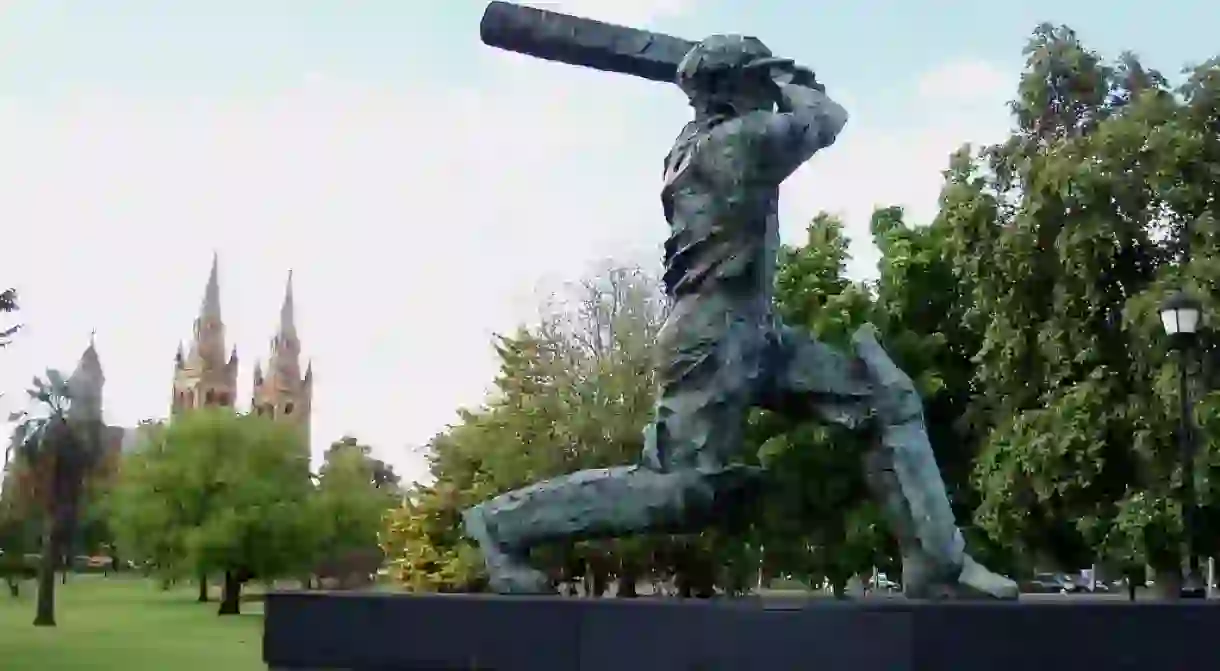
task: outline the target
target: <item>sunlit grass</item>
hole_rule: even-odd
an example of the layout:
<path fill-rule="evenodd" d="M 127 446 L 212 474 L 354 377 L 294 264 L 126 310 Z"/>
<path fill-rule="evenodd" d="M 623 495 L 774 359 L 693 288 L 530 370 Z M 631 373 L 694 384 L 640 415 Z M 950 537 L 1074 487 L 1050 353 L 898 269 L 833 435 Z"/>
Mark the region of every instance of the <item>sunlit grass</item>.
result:
<path fill-rule="evenodd" d="M 66 585 L 57 585 L 57 628 L 37 628 L 32 625 L 34 614 L 34 584 L 26 582 L 20 599 L 11 599 L 6 590 L 0 590 L 0 668 L 15 671 L 105 670 L 128 671 L 265 671 L 261 658 L 262 611 L 259 603 L 243 603 L 243 616 L 216 616 L 216 603 L 196 604 L 195 591 L 189 586 L 164 592 L 151 582 L 135 578 L 105 578 L 98 576 L 73 576 Z"/>

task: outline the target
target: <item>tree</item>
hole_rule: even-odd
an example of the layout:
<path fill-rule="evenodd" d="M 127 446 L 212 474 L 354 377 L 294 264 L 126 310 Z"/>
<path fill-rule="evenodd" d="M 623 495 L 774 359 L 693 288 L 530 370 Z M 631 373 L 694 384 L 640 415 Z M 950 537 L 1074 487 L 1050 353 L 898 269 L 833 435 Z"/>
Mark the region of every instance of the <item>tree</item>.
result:
<path fill-rule="evenodd" d="M 304 439 L 295 427 L 256 416 L 240 416 L 224 409 L 202 409 L 174 418 L 165 428 L 124 460 L 114 497 L 114 525 L 127 553 L 162 561 L 164 570 L 205 576 L 216 572 L 223 575 L 220 615 L 239 613 L 241 585 L 256 577 L 268 579 L 307 568 L 313 541 L 308 515 L 312 484 Z"/>
<path fill-rule="evenodd" d="M 381 537 L 383 553 L 390 559 L 391 577 L 406 590 L 422 592 L 481 592 L 485 585 L 482 558 L 474 547 L 461 539 L 460 511 L 464 506 L 458 500 L 468 498 L 451 487 L 440 485 L 435 487 L 417 486 L 406 493 L 401 505 L 389 511 Z"/>
<path fill-rule="evenodd" d="M 770 479 L 756 542 L 764 548 L 766 564 L 772 573 L 783 573 L 813 585 L 827 579 L 840 597 L 849 578 L 877 563 L 876 514 L 868 498 L 861 468 L 864 440 L 859 436 L 821 426 L 811 418 L 795 421 L 758 410 L 752 417 L 748 434 L 759 463 L 767 467 Z M 784 245 L 780 254 L 776 280 L 776 310 L 788 325 L 804 329 L 833 346 L 849 347 L 850 332 L 871 318 L 872 298 L 868 287 L 845 277 L 848 251 L 840 219 L 821 213 L 808 225 L 804 245 Z"/>
<path fill-rule="evenodd" d="M 37 567 L 27 560 L 26 555 L 33 553 L 37 546 L 40 522 L 32 505 L 21 495 L 13 474 L 13 464 L 7 464 L 4 475 L 4 488 L 0 493 L 0 577 L 7 583 L 11 596 L 15 598 L 19 596 L 21 580 L 37 578 Z"/>
<path fill-rule="evenodd" d="M 176 500 L 164 493 L 182 484 L 179 478 L 178 463 L 166 454 L 168 447 L 167 426 L 154 426 L 133 452 L 123 457 L 108 502 L 109 525 L 115 534 L 115 542 L 122 554 L 158 571 L 166 588 L 172 579 L 179 577 L 186 568 L 187 559 L 183 536 L 186 528 L 198 522 L 213 502 L 209 500 L 195 500 L 190 508 L 175 508 Z M 200 587 L 200 601 L 207 601 L 207 583 L 204 575 Z M 172 439 L 182 441 L 183 428 L 180 424 Z"/>
<path fill-rule="evenodd" d="M 318 550 L 318 575 L 337 577 L 341 586 L 356 574 L 367 576 L 376 571 L 384 559 L 378 541 L 384 518 L 389 509 L 399 504 L 401 497 L 397 476 L 389 465 L 371 456 L 371 449 L 348 436 L 331 445 L 325 453 L 317 484 L 317 490 L 311 500 L 311 519 L 314 525 Z"/>
<path fill-rule="evenodd" d="M 468 572 L 470 552 L 461 551 L 460 510 L 492 495 L 536 481 L 585 468 L 627 463 L 638 457 L 655 392 L 652 371 L 655 338 L 667 308 L 656 281 L 637 268 L 608 266 L 578 282 L 544 306 L 539 324 L 495 341 L 501 364 L 494 394 L 480 410 L 461 412 L 459 422 L 430 443 L 433 486 L 415 489 L 392 519 L 384 542 L 402 577 L 421 586 L 449 584 L 437 577 L 425 580 L 416 575 L 419 569 L 471 583 L 479 577 Z M 640 572 L 648 569 L 656 546 L 640 539 L 590 543 L 539 550 L 539 558 L 562 584 L 584 583 L 587 593 L 602 593 L 617 576 L 621 593 L 631 594 Z M 459 562 L 458 569 L 446 570 L 447 562 Z"/>
<path fill-rule="evenodd" d="M 313 488 L 309 467 L 308 447 L 297 427 L 254 416 L 236 417 L 235 441 L 229 443 L 214 484 L 218 487 L 218 505 L 199 527 L 187 534 L 187 548 L 199 569 L 223 573 L 222 595 L 218 611 L 220 615 L 239 614 L 241 585 L 254 578 L 269 579 L 294 573 L 306 567 L 314 539 L 311 521 L 306 513 Z"/>
<path fill-rule="evenodd" d="M 848 246 L 839 220 L 823 213 L 810 222 L 804 244 L 781 249 L 776 286 L 776 309 L 788 324 L 804 328 L 828 344 L 850 351 L 849 335 L 866 321 L 875 324 L 895 362 L 914 379 L 924 401 L 926 424 L 951 500 L 974 550 L 994 554 L 968 525 L 978 498 L 968 480 L 981 437 L 969 419 L 973 357 L 981 342 L 981 333 L 969 324 L 962 283 L 955 275 L 949 240 L 951 229 L 939 220 L 919 227 L 906 224 L 901 207 L 877 208 L 869 228 L 881 254 L 876 282 L 860 283 L 847 278 Z M 860 436 L 812 421 L 786 421 L 761 412 L 752 417 L 751 436 L 773 475 L 773 489 L 764 513 L 765 564 L 769 573 L 780 572 L 814 583 L 826 578 L 840 594 L 848 578 L 871 568 L 897 566 L 896 549 L 880 513 L 868 495 L 861 471 L 861 456 L 867 446 Z"/>
<path fill-rule="evenodd" d="M 9 419 L 17 424 L 10 449 L 15 453 L 15 467 L 24 479 L 19 489 L 40 507 L 44 524 L 36 615 L 35 626 L 55 626 L 54 598 L 55 570 L 64 556 L 66 546 L 76 526 L 80 503 L 88 475 L 100 460 L 102 451 L 100 405 L 88 389 L 74 385 L 55 370 L 48 370 L 45 379 L 35 378 L 27 394 L 33 406 L 30 410 L 14 413 Z"/>
<path fill-rule="evenodd" d="M 372 450 L 369 446 L 361 444 L 353 436 L 345 436 L 330 445 L 323 457 L 322 475 L 324 475 L 328 465 L 334 459 L 345 462 L 346 455 L 353 452 L 359 455 L 359 460 L 364 466 L 371 470 L 370 484 L 381 490 L 389 492 L 396 492 L 400 489 L 401 479 L 394 471 L 393 467 L 389 464 L 372 456 Z"/>
<path fill-rule="evenodd" d="M 189 530 L 200 527 L 218 507 L 222 486 L 220 479 L 221 464 L 234 442 L 240 439 L 240 427 L 231 411 L 207 409 L 186 414 L 150 431 L 136 450 L 123 458 L 111 503 L 111 524 L 124 554 L 149 562 L 167 583 L 193 571 L 198 583 L 198 602 L 208 602 L 208 575 L 192 561 L 186 542 Z"/>
<path fill-rule="evenodd" d="M 1214 61 L 1190 72 L 1187 84 L 1175 94 L 1158 72 L 1144 68 L 1133 54 L 1125 54 L 1112 66 L 1084 47 L 1069 28 L 1043 25 L 1036 30 L 1026 50 L 1027 63 L 1013 107 L 1015 127 L 1008 141 L 977 152 L 956 155 L 947 174 L 938 224 L 945 228 L 967 320 L 983 337 L 974 357 L 972 421 L 985 442 L 973 473 L 981 498 L 976 520 L 992 537 L 1030 562 L 1045 558 L 1074 569 L 1102 555 L 1128 566 L 1151 564 L 1172 595 L 1181 577 L 1181 510 L 1176 490 L 1183 474 L 1175 440 L 1176 396 L 1170 383 L 1174 372 L 1155 311 L 1166 290 L 1184 284 L 1214 307 L 1216 285 L 1216 174 L 1220 167 L 1220 143 L 1213 131 L 1220 77 Z M 1211 396 L 1201 404 L 1201 414 L 1214 413 Z M 1206 436 L 1205 454 L 1216 454 L 1215 440 Z"/>

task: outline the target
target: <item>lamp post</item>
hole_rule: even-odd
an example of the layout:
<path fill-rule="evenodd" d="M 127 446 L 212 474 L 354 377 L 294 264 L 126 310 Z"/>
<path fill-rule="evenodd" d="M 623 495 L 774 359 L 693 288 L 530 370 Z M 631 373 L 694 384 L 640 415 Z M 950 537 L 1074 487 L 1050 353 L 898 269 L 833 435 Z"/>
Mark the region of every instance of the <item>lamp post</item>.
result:
<path fill-rule="evenodd" d="M 1197 504 L 1195 490 L 1195 460 L 1196 454 L 1192 407 L 1189 391 L 1189 357 L 1195 352 L 1202 315 L 1201 303 L 1184 292 L 1178 291 L 1168 297 L 1160 307 L 1160 317 L 1172 348 L 1178 352 L 1179 362 L 1179 394 L 1180 408 L 1179 445 L 1183 471 L 1181 498 L 1188 564 L 1187 572 L 1181 591 L 1182 598 L 1206 598 L 1207 590 L 1200 576 L 1199 558 L 1196 551 L 1198 534 L 1197 523 Z"/>

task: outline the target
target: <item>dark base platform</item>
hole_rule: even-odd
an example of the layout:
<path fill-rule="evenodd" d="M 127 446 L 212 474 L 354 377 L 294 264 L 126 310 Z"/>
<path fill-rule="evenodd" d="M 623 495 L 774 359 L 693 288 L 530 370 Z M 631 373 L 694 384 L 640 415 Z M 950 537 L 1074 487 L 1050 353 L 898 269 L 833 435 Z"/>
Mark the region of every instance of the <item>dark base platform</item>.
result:
<path fill-rule="evenodd" d="M 924 603 L 893 600 L 842 602 L 811 600 L 777 602 L 752 599 L 728 601 L 629 600 L 461 595 L 350 594 L 282 591 L 267 596 L 263 657 L 271 669 L 375 671 L 1007 671 L 1111 670 L 1186 671 L 1220 669 L 1220 604 L 1204 602 L 1165 604 L 1083 601 L 1028 603 Z"/>

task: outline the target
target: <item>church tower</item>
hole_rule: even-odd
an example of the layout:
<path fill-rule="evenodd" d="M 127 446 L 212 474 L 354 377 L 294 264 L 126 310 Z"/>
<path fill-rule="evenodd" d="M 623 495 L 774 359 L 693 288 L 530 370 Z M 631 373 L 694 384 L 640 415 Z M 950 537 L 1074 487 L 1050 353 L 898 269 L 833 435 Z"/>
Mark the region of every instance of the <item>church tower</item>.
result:
<path fill-rule="evenodd" d="M 300 361 L 300 342 L 296 331 L 291 270 L 288 275 L 286 289 L 281 309 L 278 332 L 271 342 L 271 350 L 266 371 L 257 362 L 253 374 L 253 389 L 251 408 L 255 414 L 293 423 L 301 428 L 307 444 L 309 439 L 312 403 L 312 366 L 308 366 L 302 376 Z"/>
<path fill-rule="evenodd" d="M 95 346 L 93 337 L 91 336 L 89 345 L 80 358 L 76 368 L 66 382 L 72 401 L 68 411 L 68 419 L 72 421 L 91 422 L 102 422 L 102 397 L 105 378 Z"/>
<path fill-rule="evenodd" d="M 199 315 L 194 323 L 192 345 L 185 356 L 180 344 L 175 360 L 171 414 L 176 415 L 183 411 L 207 406 L 234 407 L 238 361 L 235 347 L 230 353 L 227 362 L 223 322 L 221 316 L 218 275 L 218 258 L 214 252 L 211 269 Z"/>

